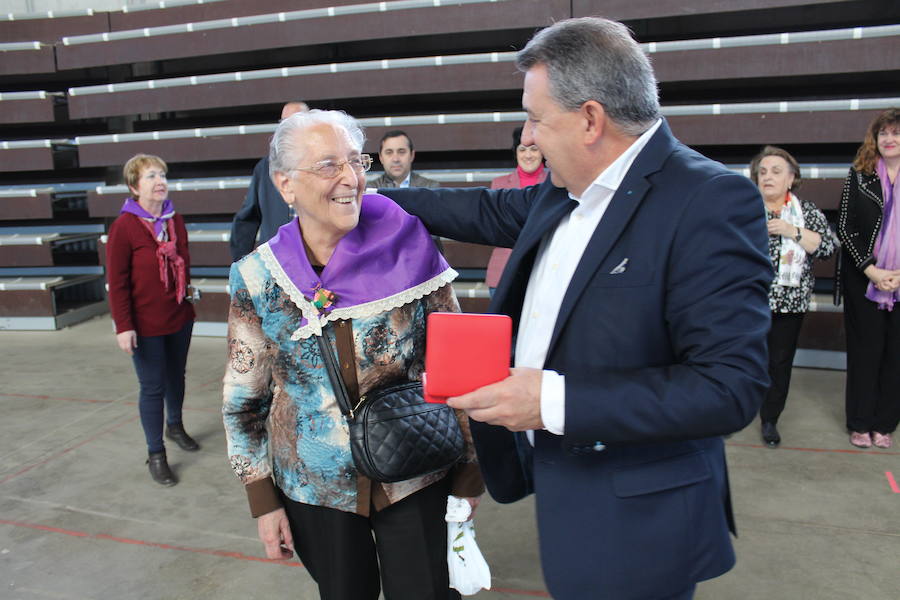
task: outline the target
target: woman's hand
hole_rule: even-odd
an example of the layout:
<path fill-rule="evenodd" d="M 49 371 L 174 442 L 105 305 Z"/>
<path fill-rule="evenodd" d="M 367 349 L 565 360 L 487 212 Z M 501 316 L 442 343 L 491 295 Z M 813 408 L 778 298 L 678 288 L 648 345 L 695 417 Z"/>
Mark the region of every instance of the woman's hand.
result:
<path fill-rule="evenodd" d="M 280 508 L 257 518 L 259 538 L 264 545 L 267 558 L 272 559 L 288 559 L 293 557 L 294 551 L 293 540 L 288 520 L 284 509 Z"/>
<path fill-rule="evenodd" d="M 900 270 L 895 270 L 893 271 L 887 271 L 888 274 L 883 278 L 877 288 L 883 291 L 893 291 L 900 288 Z"/>
<path fill-rule="evenodd" d="M 793 239 L 796 237 L 797 231 L 797 227 L 779 218 L 774 218 L 767 221 L 767 228 L 769 235 L 777 235 Z"/>
<path fill-rule="evenodd" d="M 473 520 L 477 507 L 479 506 L 482 496 L 478 496 L 476 497 L 468 497 L 464 498 L 469 504 L 471 508 L 471 511 L 467 521 Z"/>
<path fill-rule="evenodd" d="M 870 280 L 876 289 L 883 291 L 892 291 L 896 289 L 900 286 L 900 270 L 893 271 L 880 268 L 874 265 L 869 265 L 864 269 L 864 273 Z"/>
<path fill-rule="evenodd" d="M 136 331 L 132 330 L 124 331 L 116 335 L 117 343 L 121 350 L 130 356 L 133 356 L 133 351 L 137 346 L 137 340 Z"/>

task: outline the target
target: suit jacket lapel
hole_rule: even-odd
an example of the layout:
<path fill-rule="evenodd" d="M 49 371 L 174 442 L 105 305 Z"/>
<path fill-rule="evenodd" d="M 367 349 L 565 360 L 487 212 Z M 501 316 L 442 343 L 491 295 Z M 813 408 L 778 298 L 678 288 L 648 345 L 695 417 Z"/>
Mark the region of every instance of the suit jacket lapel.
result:
<path fill-rule="evenodd" d="M 514 247 L 489 308 L 489 312 L 508 314 L 513 318 L 515 328 L 517 327 L 526 288 L 540 242 L 545 233 L 553 229 L 564 216 L 573 210 L 577 203 L 569 198 L 565 190 L 552 185 L 548 178 L 532 208 Z"/>
<path fill-rule="evenodd" d="M 574 306 L 599 267 L 619 238 L 647 193 L 652 187 L 648 177 L 660 170 L 664 162 L 674 149 L 676 141 L 664 120 L 660 127 L 635 159 L 612 199 L 585 249 L 564 296 L 556 322 L 547 353 L 549 357 Z"/>

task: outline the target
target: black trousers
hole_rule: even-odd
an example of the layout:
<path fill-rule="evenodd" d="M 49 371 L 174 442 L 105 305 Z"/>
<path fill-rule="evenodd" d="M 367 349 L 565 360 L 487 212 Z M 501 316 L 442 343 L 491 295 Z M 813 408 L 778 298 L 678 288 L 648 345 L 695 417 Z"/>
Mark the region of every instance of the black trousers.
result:
<path fill-rule="evenodd" d="M 843 295 L 847 353 L 847 370 L 845 404 L 846 410 L 846 426 L 850 431 L 892 433 L 900 421 L 900 306 L 896 305 L 892 311 L 878 309 L 877 304 L 864 297 L 869 279 L 846 260 L 842 266 Z"/>
<path fill-rule="evenodd" d="M 298 556 L 318 585 L 321 600 L 377 600 L 383 585 L 385 600 L 459 600 L 459 594 L 450 588 L 448 579 L 446 523 L 444 519 L 450 478 L 445 478 L 384 509 L 366 517 L 329 508 L 298 503 L 283 497 L 284 503 Z"/>
<path fill-rule="evenodd" d="M 779 417 L 784 410 L 789 389 L 792 372 L 792 366 L 805 313 L 773 313 L 771 327 L 767 337 L 769 357 L 769 365 L 768 370 L 771 382 L 760 411 L 760 417 L 763 422 L 777 423 Z"/>

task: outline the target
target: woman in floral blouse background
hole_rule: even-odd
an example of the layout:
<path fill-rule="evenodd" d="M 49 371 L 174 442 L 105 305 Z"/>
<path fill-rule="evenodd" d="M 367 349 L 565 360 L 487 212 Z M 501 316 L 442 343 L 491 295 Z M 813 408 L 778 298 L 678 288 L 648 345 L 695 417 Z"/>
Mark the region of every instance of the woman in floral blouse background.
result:
<path fill-rule="evenodd" d="M 789 388 L 793 361 L 804 316 L 808 310 L 814 286 L 813 259 L 831 257 L 837 246 L 836 237 L 830 229 L 823 213 L 811 201 L 799 199 L 794 192 L 799 188 L 801 180 L 799 165 L 792 155 L 779 147 L 767 146 L 750 162 L 751 179 L 757 184 L 764 201 L 769 237 L 769 253 L 775 272 L 769 295 L 772 323 L 768 338 L 770 387 L 760 411 L 763 442 L 770 447 L 775 448 L 782 442 L 776 424 L 785 406 Z"/>

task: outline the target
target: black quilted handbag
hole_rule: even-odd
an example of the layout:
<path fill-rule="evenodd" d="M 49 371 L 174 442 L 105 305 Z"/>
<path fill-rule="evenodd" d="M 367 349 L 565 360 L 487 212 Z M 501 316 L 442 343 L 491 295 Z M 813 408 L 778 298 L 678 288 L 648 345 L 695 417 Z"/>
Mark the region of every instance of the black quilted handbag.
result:
<path fill-rule="evenodd" d="M 322 356 L 337 397 L 338 404 L 349 425 L 351 451 L 356 468 L 363 475 L 378 482 L 394 482 L 406 480 L 448 468 L 460 459 L 464 450 L 464 438 L 454 411 L 445 404 L 424 402 L 421 383 L 405 382 L 373 390 L 361 397 L 354 408 L 351 404 L 346 386 L 340 374 L 334 354 L 323 334 L 317 337 Z"/>

